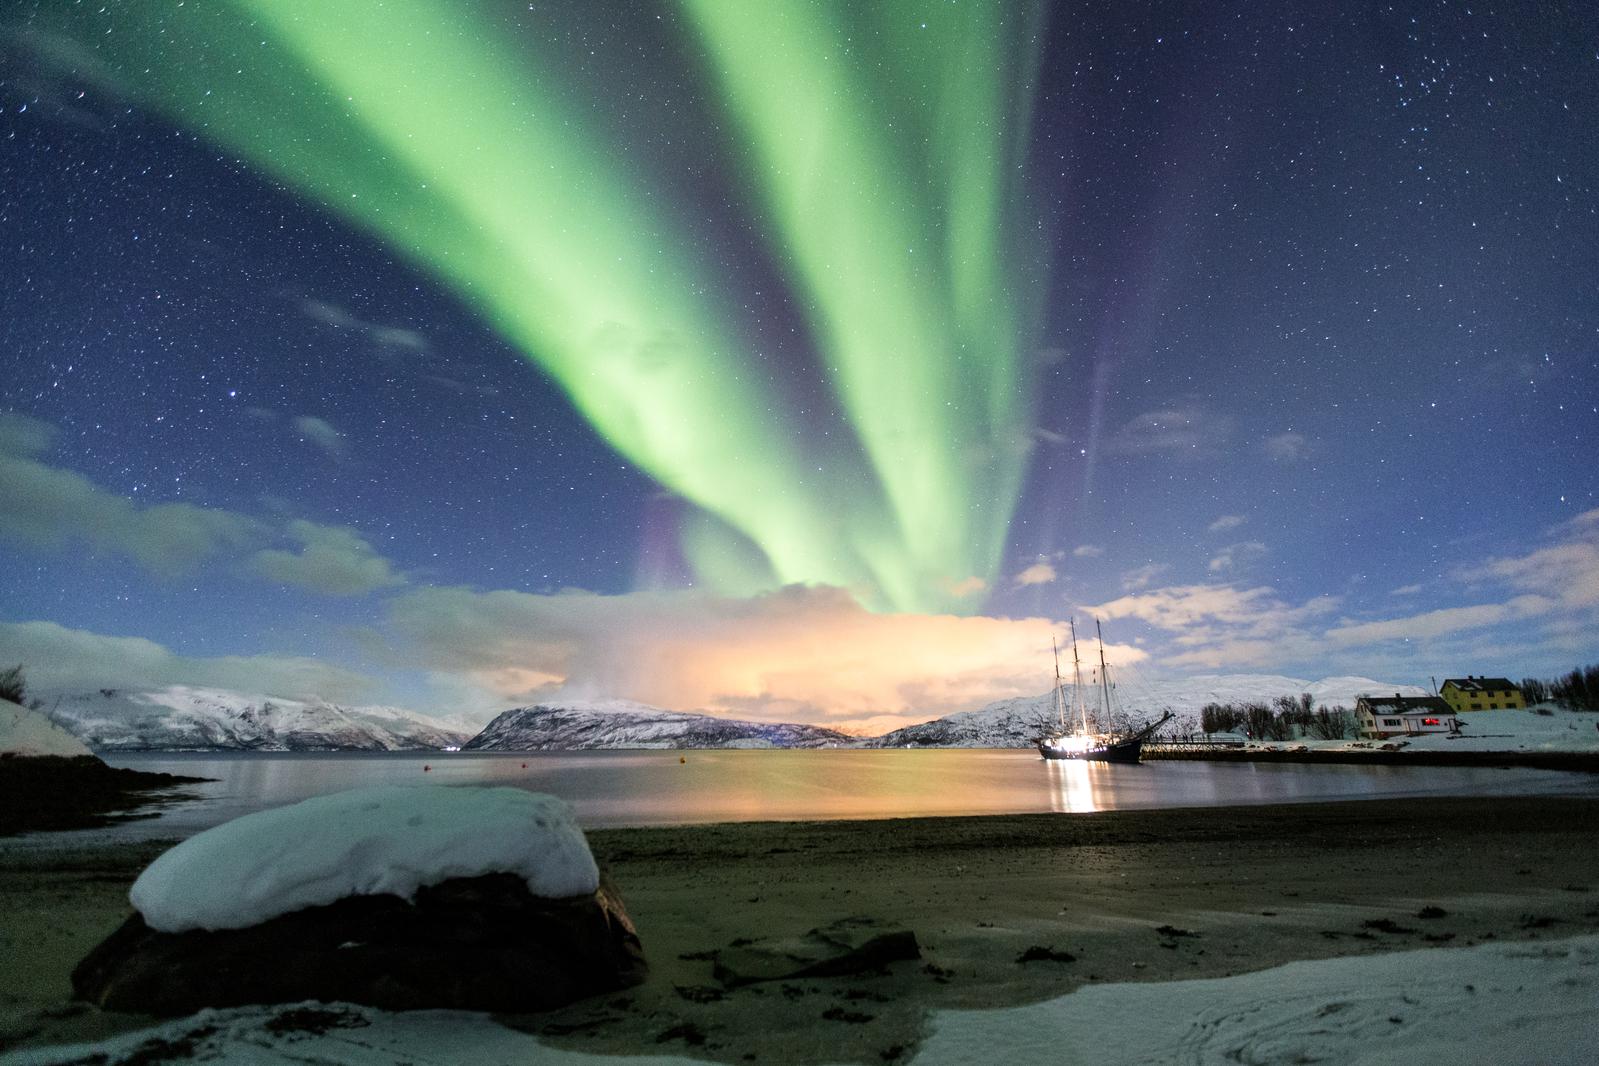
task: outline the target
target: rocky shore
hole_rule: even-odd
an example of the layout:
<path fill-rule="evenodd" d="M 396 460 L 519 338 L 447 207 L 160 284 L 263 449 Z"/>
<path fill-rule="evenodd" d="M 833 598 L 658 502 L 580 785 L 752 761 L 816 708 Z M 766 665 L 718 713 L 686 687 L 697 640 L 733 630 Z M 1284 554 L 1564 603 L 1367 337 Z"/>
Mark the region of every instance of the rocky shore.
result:
<path fill-rule="evenodd" d="M 1599 799 L 1515 798 L 1391 800 L 1282 806 L 816 823 L 750 823 L 590 832 L 591 848 L 627 902 L 650 966 L 639 986 L 548 1013 L 500 1019 L 560 1047 L 591 1052 L 680 1054 L 720 1062 L 891 1062 L 909 1058 L 926 1035 L 930 1010 L 1017 1007 L 1095 984 L 1229 976 L 1289 962 L 1420 948 L 1571 937 L 1599 931 Z M 72 1004 L 69 975 L 75 963 L 128 916 L 127 886 L 160 849 L 149 844 L 48 851 L 0 846 L 0 949 L 17 962 L 0 970 L 0 1041 L 12 1047 L 94 1040 L 150 1022 Z M 848 974 L 753 982 L 723 980 L 753 950 L 841 924 L 864 933 L 913 933 L 919 955 Z"/>
<path fill-rule="evenodd" d="M 70 756 L 0 756 L 0 837 L 33 831 L 96 828 L 126 817 L 137 817 L 144 808 L 176 797 L 172 791 L 186 785 L 202 783 L 207 779 L 110 767 L 93 755 Z"/>

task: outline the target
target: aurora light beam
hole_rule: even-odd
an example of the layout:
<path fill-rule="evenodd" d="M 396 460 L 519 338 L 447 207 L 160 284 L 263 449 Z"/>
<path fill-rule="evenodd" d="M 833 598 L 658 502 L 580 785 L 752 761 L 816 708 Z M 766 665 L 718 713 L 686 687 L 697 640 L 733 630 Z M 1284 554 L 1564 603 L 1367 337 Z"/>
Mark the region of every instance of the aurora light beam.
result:
<path fill-rule="evenodd" d="M 703 47 L 706 84 L 724 100 L 747 155 L 749 209 L 765 217 L 806 317 L 816 360 L 848 421 L 824 433 L 792 416 L 724 277 L 670 203 L 631 174 L 625 147 L 572 103 L 576 90 L 537 56 L 552 43 L 509 41 L 489 6 L 409 0 L 233 0 L 207 4 L 45 8 L 28 34 L 48 60 L 143 100 L 385 241 L 448 285 L 557 382 L 596 430 L 626 458 L 700 510 L 684 528 L 684 552 L 706 581 L 736 593 L 795 581 L 846 586 L 877 609 L 958 610 L 972 605 L 956 588 L 995 573 L 1021 478 L 1027 436 L 1026 373 L 1040 272 L 1013 207 L 1026 134 L 1037 26 L 1014 5 L 744 3 L 739 0 L 686 0 L 681 7 Z"/>

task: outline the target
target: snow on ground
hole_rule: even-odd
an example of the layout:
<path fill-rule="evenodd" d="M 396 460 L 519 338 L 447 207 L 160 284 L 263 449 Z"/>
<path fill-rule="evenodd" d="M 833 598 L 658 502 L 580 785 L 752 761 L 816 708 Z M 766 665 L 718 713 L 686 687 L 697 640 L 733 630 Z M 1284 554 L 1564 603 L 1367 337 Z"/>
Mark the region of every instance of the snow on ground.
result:
<path fill-rule="evenodd" d="M 1435 733 L 1375 740 L 1356 740 L 1320 741 L 1306 738 L 1285 742 L 1263 742 L 1249 746 L 1265 750 L 1304 747 L 1316 750 L 1365 750 L 1399 743 L 1405 750 L 1455 752 L 1599 752 L 1599 714 L 1573 711 L 1546 704 L 1539 709 L 1467 712 L 1456 716 L 1462 723 L 1461 735 Z"/>
<path fill-rule="evenodd" d="M 1361 677 L 1339 676 L 1314 681 L 1280 675 L 1204 675 L 1166 679 L 1148 679 L 1123 672 L 1116 684 L 1115 703 L 1120 707 L 1123 726 L 1142 725 L 1170 710 L 1177 718 L 1167 732 L 1197 732 L 1203 706 L 1212 703 L 1272 702 L 1276 697 L 1309 693 L 1317 706 L 1353 708 L 1360 694 L 1387 694 L 1424 695 L 1424 689 Z M 962 712 L 898 730 L 864 742 L 869 746 L 1031 747 L 1041 723 L 1053 720 L 1053 692 L 1000 700 L 975 711 Z M 1082 698 L 1092 714 L 1100 699 L 1098 686 L 1085 682 Z M 1076 706 L 1078 692 L 1069 683 L 1062 688 L 1068 706 Z"/>
<path fill-rule="evenodd" d="M 1458 1066 L 1462 1063 L 1493 1063 L 1497 1066 L 1592 1064 L 1599 1037 L 1599 936 L 1564 941 L 1516 943 L 1293 963 L 1270 970 L 1221 979 L 1087 987 L 1058 1000 L 1000 1011 L 942 1012 L 934 1016 L 932 1036 L 912 1062 L 918 1066 L 997 1061 L 1117 1066 L 1124 1063 L 1342 1063 Z"/>
<path fill-rule="evenodd" d="M 0 753 L 7 755 L 32 756 L 85 756 L 91 754 L 89 748 L 81 741 L 54 723 L 41 711 L 27 708 L 9 700 L 0 700 Z"/>
<path fill-rule="evenodd" d="M 389 786 L 346 791 L 248 815 L 198 834 L 163 854 L 143 872 L 130 890 L 130 900 L 152 928 L 169 932 L 248 927 L 285 913 L 354 895 L 393 894 L 410 899 L 418 888 L 453 878 L 504 872 L 521 875 L 535 895 L 554 898 L 591 894 L 599 884 L 597 867 L 569 806 L 555 797 L 514 788 L 416 787 Z"/>
<path fill-rule="evenodd" d="M 1493 1063 L 1497 1066 L 1589 1066 L 1599 1034 L 1599 935 L 1564 940 L 1503 943 L 1295 963 L 1227 979 L 1089 986 L 1066 996 L 1018 1008 L 933 1012 L 928 1040 L 907 1062 L 912 1066 L 990 1062 L 1113 1065 L 1175 1062 L 1209 1064 L 1314 1062 L 1350 1066 L 1459 1066 L 1464 1063 Z M 559 1050 L 497 1025 L 486 1015 L 451 1012 L 390 1013 L 342 1005 L 330 1014 L 326 1032 L 306 1032 L 269 1024 L 289 1007 L 212 1011 L 94 1045 L 18 1051 L 0 1058 L 3 1066 L 65 1063 L 98 1053 L 107 1064 L 129 1063 L 163 1040 L 190 1050 L 195 1059 L 282 1066 L 310 1062 L 356 1066 L 382 1066 L 401 1061 L 424 1066 L 470 1061 L 481 1066 L 533 1062 L 570 1066 L 677 1066 L 697 1060 L 666 1056 L 612 1057 Z"/>

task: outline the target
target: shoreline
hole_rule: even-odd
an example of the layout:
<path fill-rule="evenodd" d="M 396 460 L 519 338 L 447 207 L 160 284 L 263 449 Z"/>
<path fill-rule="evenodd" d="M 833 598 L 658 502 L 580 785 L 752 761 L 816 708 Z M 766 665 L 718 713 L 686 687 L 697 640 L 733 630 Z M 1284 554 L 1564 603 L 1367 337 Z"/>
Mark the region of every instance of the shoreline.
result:
<path fill-rule="evenodd" d="M 1345 801 L 1292 805 L 812 822 L 719 823 L 686 827 L 589 830 L 590 847 L 619 890 L 642 938 L 651 973 L 639 987 L 543 1015 L 501 1020 L 558 1047 L 598 1052 L 687 1054 L 720 1062 L 882 1062 L 910 1056 L 933 1009 L 985 1009 L 1039 1002 L 1091 984 L 1226 976 L 1294 961 L 1438 946 L 1575 936 L 1599 930 L 1599 799 L 1553 797 Z M 0 1046 L 96 1040 L 149 1023 L 68 1003 L 70 967 L 126 916 L 126 886 L 164 845 L 152 843 L 31 851 L 0 843 L 0 946 L 17 960 L 0 974 Z M 916 935 L 922 957 L 864 974 L 725 987 L 715 979 L 715 961 L 741 941 L 793 936 L 851 917 Z"/>
<path fill-rule="evenodd" d="M 1376 748 L 1366 750 L 1299 748 L 1234 749 L 1201 751 L 1169 750 L 1146 751 L 1143 757 L 1146 762 L 1189 761 L 1372 765 L 1384 766 L 1510 768 L 1559 770 L 1577 773 L 1599 773 L 1599 752 L 1545 751 L 1483 751 L 1387 750 Z"/>
<path fill-rule="evenodd" d="M 154 816 L 162 806 L 188 798 L 176 791 L 188 785 L 207 783 L 210 779 L 111 767 L 98 756 L 44 756 L 0 757 L 0 839 L 32 832 L 101 828 L 128 820 Z"/>

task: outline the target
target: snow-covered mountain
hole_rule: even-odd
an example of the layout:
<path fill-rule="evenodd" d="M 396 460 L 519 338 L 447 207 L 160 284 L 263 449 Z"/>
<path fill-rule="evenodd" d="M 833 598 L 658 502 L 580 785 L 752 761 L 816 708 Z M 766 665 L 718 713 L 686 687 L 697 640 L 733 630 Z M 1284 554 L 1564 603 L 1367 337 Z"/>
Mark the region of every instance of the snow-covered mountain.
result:
<path fill-rule="evenodd" d="M 207 688 L 170 686 L 148 691 L 105 689 L 47 699 L 43 707 L 55 721 L 96 750 L 248 750 L 273 751 L 354 750 L 376 751 L 421 750 L 461 746 L 471 732 L 403 708 L 384 706 L 348 706 L 319 700 L 305 701 Z"/>
<path fill-rule="evenodd" d="M 647 748 L 807 748 L 856 745 L 856 739 L 826 728 L 786 723 L 763 723 L 668 711 L 625 701 L 567 702 L 560 706 L 538 705 L 510 710 L 499 715 L 463 748 L 467 750 L 508 751 Z"/>
<path fill-rule="evenodd" d="M 1200 708 L 1211 703 L 1269 702 L 1278 697 L 1310 693 L 1317 707 L 1352 707 L 1360 694 L 1426 695 L 1426 689 L 1356 677 L 1334 677 L 1311 681 L 1277 675 L 1203 675 L 1143 682 L 1134 688 L 1119 685 L 1113 701 L 1122 708 L 1123 726 L 1153 720 L 1168 710 L 1177 715 L 1179 731 L 1196 731 Z M 934 746 L 949 747 L 1028 747 L 1040 731 L 1040 723 L 1052 720 L 1052 692 L 1003 700 L 974 711 L 954 714 L 922 724 L 903 728 L 864 742 L 868 747 Z M 1084 698 L 1091 709 L 1098 699 L 1098 691 L 1085 684 Z M 1068 705 L 1073 703 L 1071 684 L 1064 687 Z"/>
<path fill-rule="evenodd" d="M 459 746 L 467 750 L 510 751 L 647 748 L 810 748 L 830 746 L 1027 747 L 1051 712 L 1051 693 L 1005 700 L 865 740 L 821 727 L 786 723 L 765 723 L 670 711 L 621 700 L 567 700 L 504 711 L 473 737 L 471 728 L 397 707 L 342 705 L 319 700 L 295 700 L 207 688 L 173 686 L 145 691 L 108 689 L 47 699 L 43 711 L 95 750 L 248 750 L 271 751 L 342 750 L 424 750 Z M 1274 675 L 1208 675 L 1119 686 L 1117 696 L 1128 722 L 1150 720 L 1169 709 L 1179 716 L 1179 730 L 1197 729 L 1198 710 L 1208 703 L 1242 703 L 1310 693 L 1318 706 L 1352 706 L 1358 694 L 1425 694 L 1420 688 L 1357 677 L 1336 677 L 1313 681 Z M 1096 694 L 1084 685 L 1090 707 Z"/>

